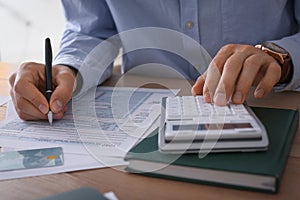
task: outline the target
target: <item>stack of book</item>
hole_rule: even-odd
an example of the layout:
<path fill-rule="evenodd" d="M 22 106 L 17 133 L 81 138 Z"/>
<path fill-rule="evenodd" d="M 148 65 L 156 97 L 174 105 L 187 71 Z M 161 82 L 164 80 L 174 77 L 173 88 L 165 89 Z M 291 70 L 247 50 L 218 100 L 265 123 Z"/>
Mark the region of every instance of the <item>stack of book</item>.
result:
<path fill-rule="evenodd" d="M 152 134 L 152 136 L 143 140 L 129 151 L 125 158 L 129 163 L 126 169 L 129 172 L 158 177 L 197 183 L 203 183 L 243 189 L 271 192 L 277 192 L 279 187 L 279 183 L 286 163 L 292 142 L 295 133 L 298 125 L 299 117 L 298 111 L 286 109 L 262 108 L 253 108 L 253 110 L 263 123 L 268 133 L 269 141 L 269 147 L 267 151 L 261 152 L 216 153 L 211 153 L 202 158 L 197 154 L 187 154 L 179 155 L 163 154 L 159 152 L 158 147 L 157 133 Z"/>

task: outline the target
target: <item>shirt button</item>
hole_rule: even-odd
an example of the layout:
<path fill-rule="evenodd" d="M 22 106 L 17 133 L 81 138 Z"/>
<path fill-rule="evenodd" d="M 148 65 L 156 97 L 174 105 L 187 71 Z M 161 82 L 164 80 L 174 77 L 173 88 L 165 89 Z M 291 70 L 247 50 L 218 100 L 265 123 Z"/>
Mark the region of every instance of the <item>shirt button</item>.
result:
<path fill-rule="evenodd" d="M 192 21 L 188 21 L 188 23 L 187 21 L 185 25 L 187 29 L 192 29 L 194 27 L 194 23 Z"/>

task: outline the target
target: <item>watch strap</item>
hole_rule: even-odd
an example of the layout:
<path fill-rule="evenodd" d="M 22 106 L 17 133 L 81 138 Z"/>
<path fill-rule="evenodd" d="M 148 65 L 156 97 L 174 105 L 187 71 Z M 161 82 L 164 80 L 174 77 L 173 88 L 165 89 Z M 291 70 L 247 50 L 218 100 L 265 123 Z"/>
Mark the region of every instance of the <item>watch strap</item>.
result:
<path fill-rule="evenodd" d="M 277 61 L 281 68 L 281 76 L 279 82 L 280 83 L 287 83 L 291 80 L 293 72 L 292 74 L 293 67 L 292 69 L 292 63 L 291 58 L 288 52 L 283 48 L 274 43 L 270 42 L 265 42 L 263 43 L 255 46 L 255 47 L 260 49 L 265 52 L 269 55 L 271 56 Z"/>

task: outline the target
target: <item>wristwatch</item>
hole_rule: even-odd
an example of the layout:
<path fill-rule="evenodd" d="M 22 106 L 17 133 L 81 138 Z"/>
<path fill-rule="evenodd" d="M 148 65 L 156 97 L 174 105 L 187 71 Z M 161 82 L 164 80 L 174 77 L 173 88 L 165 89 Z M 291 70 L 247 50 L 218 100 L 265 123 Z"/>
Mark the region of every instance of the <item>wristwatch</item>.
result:
<path fill-rule="evenodd" d="M 279 83 L 287 83 L 291 80 L 292 76 L 292 72 L 293 68 L 292 67 L 292 63 L 291 58 L 288 52 L 283 48 L 271 42 L 264 42 L 261 44 L 259 44 L 255 46 L 255 47 L 260 49 L 265 52 L 269 55 L 273 57 L 279 64 L 281 68 L 281 77 L 279 81 Z"/>

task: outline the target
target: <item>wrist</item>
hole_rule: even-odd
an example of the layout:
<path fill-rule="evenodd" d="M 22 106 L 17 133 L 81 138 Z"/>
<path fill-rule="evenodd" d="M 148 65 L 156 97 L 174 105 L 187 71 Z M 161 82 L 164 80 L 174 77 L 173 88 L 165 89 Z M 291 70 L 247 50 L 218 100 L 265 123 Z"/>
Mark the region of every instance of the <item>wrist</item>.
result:
<path fill-rule="evenodd" d="M 287 83 L 291 80 L 293 72 L 293 68 L 291 58 L 288 52 L 283 48 L 271 42 L 264 42 L 264 43 L 256 45 L 255 47 L 260 49 L 265 52 L 272 57 L 277 61 L 281 68 L 281 75 L 280 79 L 278 83 Z"/>
<path fill-rule="evenodd" d="M 70 71 L 71 71 L 75 78 L 77 75 L 78 70 L 75 68 L 69 65 L 61 64 L 60 64 L 55 66 L 60 67 L 61 67 L 65 68 Z"/>

